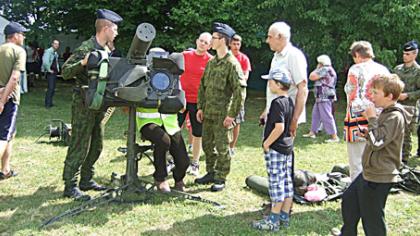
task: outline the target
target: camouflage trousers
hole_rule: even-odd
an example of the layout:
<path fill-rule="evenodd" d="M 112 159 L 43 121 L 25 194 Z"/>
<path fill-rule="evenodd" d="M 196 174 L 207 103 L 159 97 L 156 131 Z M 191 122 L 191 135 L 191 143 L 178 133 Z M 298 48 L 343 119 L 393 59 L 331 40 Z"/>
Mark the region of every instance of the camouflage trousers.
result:
<path fill-rule="evenodd" d="M 232 139 L 232 129 L 226 129 L 223 125 L 224 117 L 220 117 L 219 119 L 210 119 L 205 116 L 205 120 L 203 122 L 203 131 L 202 142 L 203 150 L 205 154 L 206 158 L 206 170 L 208 173 L 215 172 L 215 179 L 225 180 L 230 171 L 231 162 L 231 158 L 228 152 L 228 146 Z"/>
<path fill-rule="evenodd" d="M 418 116 L 418 108 L 416 105 L 415 113 L 413 117 L 409 126 L 410 127 L 409 130 L 404 130 L 404 136 L 402 152 L 402 160 L 406 162 L 411 156 L 412 144 L 412 140 L 411 136 L 414 130 L 417 130 L 417 134 L 419 135 L 419 129 L 418 131 L 417 126 L 418 120 L 417 122 Z M 420 149 L 420 144 L 419 147 Z"/>
<path fill-rule="evenodd" d="M 84 103 L 84 99 L 79 92 L 73 92 L 72 113 L 72 118 L 71 125 L 72 123 L 71 139 L 64 164 L 63 179 L 66 186 L 76 186 L 78 176 L 80 171 L 81 182 L 83 182 L 91 180 L 94 174 L 94 168 L 93 166 L 100 156 L 103 146 L 103 142 L 104 128 L 101 122 L 104 117 L 105 112 L 99 112 L 93 111 L 86 107 Z"/>

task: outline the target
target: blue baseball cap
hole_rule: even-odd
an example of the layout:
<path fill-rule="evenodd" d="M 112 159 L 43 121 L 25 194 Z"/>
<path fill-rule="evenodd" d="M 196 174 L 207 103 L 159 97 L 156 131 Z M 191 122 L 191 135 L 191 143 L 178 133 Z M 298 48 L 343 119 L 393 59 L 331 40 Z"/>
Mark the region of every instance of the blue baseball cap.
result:
<path fill-rule="evenodd" d="M 104 19 L 110 21 L 115 24 L 117 24 L 123 21 L 123 18 L 121 16 L 114 12 L 110 10 L 104 9 L 98 9 L 97 12 L 97 19 Z"/>
<path fill-rule="evenodd" d="M 223 34 L 227 36 L 229 37 L 227 38 L 231 38 L 237 33 L 228 25 L 223 23 L 215 22 L 213 24 L 213 32 L 215 32 Z"/>
<path fill-rule="evenodd" d="M 283 70 L 279 68 L 271 69 L 268 75 L 262 75 L 261 78 L 267 80 L 275 80 L 281 83 L 286 85 L 290 85 L 291 83 L 291 79 L 288 75 L 287 71 Z"/>
<path fill-rule="evenodd" d="M 403 51 L 408 52 L 408 51 L 412 51 L 418 49 L 418 45 L 417 41 L 413 40 L 408 42 L 403 46 Z"/>
<path fill-rule="evenodd" d="M 22 33 L 30 31 L 24 27 L 20 24 L 12 21 L 8 23 L 4 29 L 4 34 L 6 35 L 10 35 L 16 33 Z"/>

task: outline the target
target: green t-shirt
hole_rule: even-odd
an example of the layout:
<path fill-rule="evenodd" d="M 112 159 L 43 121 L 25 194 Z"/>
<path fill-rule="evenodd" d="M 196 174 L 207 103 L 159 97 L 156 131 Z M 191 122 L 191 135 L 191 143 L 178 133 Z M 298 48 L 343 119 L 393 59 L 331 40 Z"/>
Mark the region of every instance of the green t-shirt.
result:
<path fill-rule="evenodd" d="M 17 70 L 22 72 L 25 71 L 26 57 L 26 53 L 23 47 L 17 45 L 13 43 L 5 43 L 0 46 L 0 86 L 2 87 L 6 86 L 10 78 L 12 71 Z M 19 104 L 20 98 L 20 87 L 18 81 L 18 86 L 14 90 L 11 95 L 14 103 Z"/>

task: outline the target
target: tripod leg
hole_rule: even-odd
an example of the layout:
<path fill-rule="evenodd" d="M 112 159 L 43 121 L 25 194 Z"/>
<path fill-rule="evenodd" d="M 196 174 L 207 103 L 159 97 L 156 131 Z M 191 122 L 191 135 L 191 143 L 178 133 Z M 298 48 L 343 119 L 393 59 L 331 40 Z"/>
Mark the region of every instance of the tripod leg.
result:
<path fill-rule="evenodd" d="M 137 171 L 136 150 L 136 142 L 135 144 L 136 136 L 136 109 L 134 106 L 130 106 L 129 111 L 129 122 L 128 126 L 127 145 L 127 155 L 126 176 L 126 184 L 130 185 L 131 184 L 136 184 L 134 183 L 138 181 Z"/>

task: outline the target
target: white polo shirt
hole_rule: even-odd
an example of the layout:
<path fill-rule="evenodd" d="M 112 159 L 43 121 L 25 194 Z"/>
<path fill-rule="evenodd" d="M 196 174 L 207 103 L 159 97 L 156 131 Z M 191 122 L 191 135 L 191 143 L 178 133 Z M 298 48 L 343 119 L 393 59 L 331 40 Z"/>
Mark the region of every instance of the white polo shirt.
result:
<path fill-rule="evenodd" d="M 294 103 L 296 103 L 297 89 L 297 85 L 303 81 L 307 81 L 307 62 L 305 57 L 301 50 L 295 47 L 289 42 L 284 49 L 280 52 L 275 52 L 271 64 L 270 71 L 276 68 L 280 68 L 285 71 L 289 71 L 288 76 L 290 76 L 292 83 L 288 93 Z M 271 92 L 267 82 L 266 95 L 266 111 L 269 111 L 272 100 L 276 98 L 276 94 Z M 306 123 L 306 110 L 305 105 L 301 114 L 299 118 L 298 123 Z"/>

